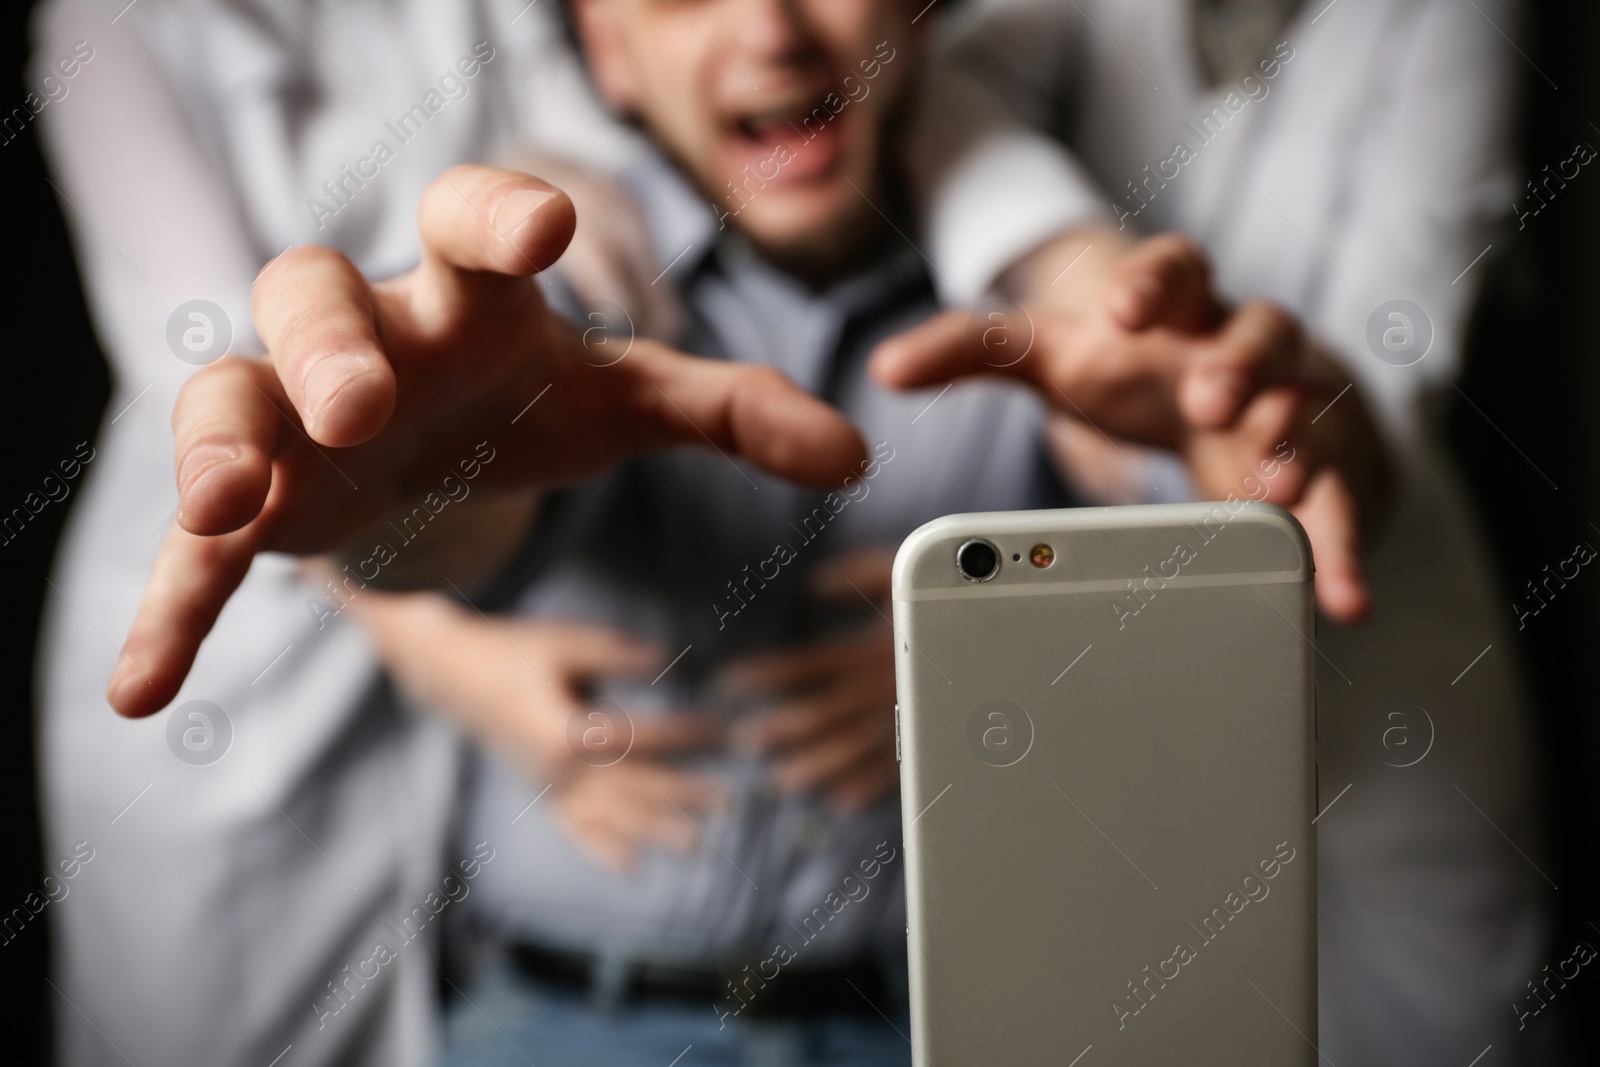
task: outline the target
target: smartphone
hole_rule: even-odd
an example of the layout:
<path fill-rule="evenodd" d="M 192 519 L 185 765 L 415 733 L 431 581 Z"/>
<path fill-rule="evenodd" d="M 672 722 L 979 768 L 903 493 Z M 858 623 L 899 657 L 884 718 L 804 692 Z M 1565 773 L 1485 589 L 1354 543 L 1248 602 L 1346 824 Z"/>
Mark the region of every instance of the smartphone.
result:
<path fill-rule="evenodd" d="M 953 515 L 911 533 L 898 551 L 893 586 L 914 1063 L 944 1067 L 1097 1067 L 1180 1063 L 1310 1065 L 1316 1064 L 1314 610 L 1311 549 L 1299 524 L 1280 508 L 1238 500 L 1228 502 Z"/>

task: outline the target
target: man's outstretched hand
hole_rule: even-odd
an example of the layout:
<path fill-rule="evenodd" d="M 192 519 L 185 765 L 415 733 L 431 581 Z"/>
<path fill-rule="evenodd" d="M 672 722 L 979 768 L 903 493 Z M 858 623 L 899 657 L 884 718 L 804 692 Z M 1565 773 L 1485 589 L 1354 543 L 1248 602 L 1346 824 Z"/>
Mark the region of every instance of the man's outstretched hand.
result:
<path fill-rule="evenodd" d="M 134 717 L 155 713 L 175 696 L 206 634 L 260 551 L 314 553 L 332 550 L 387 516 L 416 504 L 487 442 L 495 458 L 482 466 L 478 485 L 525 488 L 588 476 L 638 451 L 681 444 L 711 447 L 793 480 L 824 488 L 841 480 L 866 453 L 859 435 L 841 416 L 770 369 L 691 358 L 647 340 L 593 329 L 583 335 L 548 311 L 531 276 L 557 260 L 574 231 L 574 209 L 562 191 L 524 174 L 476 165 L 452 168 L 429 187 L 418 210 L 423 261 L 407 275 L 372 284 L 340 253 L 317 246 L 292 249 L 266 266 L 255 285 L 252 314 L 268 354 L 264 359 L 228 357 L 196 374 L 181 392 L 173 417 L 180 502 L 177 522 L 162 547 L 106 695 L 117 712 Z"/>
<path fill-rule="evenodd" d="M 910 389 L 976 375 L 999 375 L 1027 382 L 1056 412 L 1089 428 L 1115 453 L 1114 438 L 1181 454 L 1201 495 L 1218 499 L 1229 493 L 1286 506 L 1302 523 L 1314 548 L 1318 604 L 1334 621 L 1357 622 L 1370 610 L 1370 594 L 1360 556 L 1363 536 L 1385 511 L 1393 487 L 1387 454 L 1360 393 L 1332 358 L 1312 343 L 1293 316 L 1266 301 L 1226 308 L 1215 295 L 1207 261 L 1195 244 L 1177 235 L 1159 235 L 1130 246 L 1114 232 L 1091 231 L 1048 244 L 1012 271 L 1008 289 L 1019 303 L 980 307 L 977 312 L 949 312 L 883 343 L 873 357 L 872 372 L 883 385 Z"/>

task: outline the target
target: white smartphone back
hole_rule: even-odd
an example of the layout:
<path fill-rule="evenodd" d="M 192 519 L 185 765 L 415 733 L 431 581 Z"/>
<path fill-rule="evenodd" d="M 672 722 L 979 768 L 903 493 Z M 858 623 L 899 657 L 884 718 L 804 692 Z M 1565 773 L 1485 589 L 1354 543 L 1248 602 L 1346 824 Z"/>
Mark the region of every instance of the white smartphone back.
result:
<path fill-rule="evenodd" d="M 956 515 L 914 531 L 898 551 L 893 582 L 908 898 L 914 1062 L 938 1067 L 1162 1065 L 1313 1065 L 1316 1061 L 1314 631 L 1311 552 L 1299 524 L 1278 507 L 1239 502 Z M 998 566 L 986 581 L 963 576 L 957 556 L 972 541 L 994 548 Z"/>

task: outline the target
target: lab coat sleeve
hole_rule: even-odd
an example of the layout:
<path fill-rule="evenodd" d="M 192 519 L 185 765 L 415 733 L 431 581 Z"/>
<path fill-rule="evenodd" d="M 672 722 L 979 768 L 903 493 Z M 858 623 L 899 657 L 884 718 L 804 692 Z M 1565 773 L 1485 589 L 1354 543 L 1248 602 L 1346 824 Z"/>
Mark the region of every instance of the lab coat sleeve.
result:
<path fill-rule="evenodd" d="M 207 300 L 222 308 L 231 337 L 235 352 L 257 350 L 249 313 L 249 292 L 258 259 L 213 155 L 207 152 L 143 36 L 126 23 L 111 26 L 100 6 L 71 0 L 41 7 L 36 23 L 32 81 L 41 82 L 50 65 L 77 46 L 92 49 L 65 97 L 46 106 L 36 122 L 83 276 L 92 317 L 123 403 L 148 385 L 153 395 L 143 399 L 153 410 L 168 411 L 180 385 L 198 368 L 175 355 L 167 339 L 168 319 L 186 301 Z"/>
<path fill-rule="evenodd" d="M 1076 27 L 1070 7 L 982 3 L 957 17 L 929 69 L 913 111 L 908 168 L 940 294 L 948 303 L 972 302 L 988 290 L 1003 270 L 1051 236 L 1071 228 L 1109 220 L 1106 201 L 1068 149 L 1049 132 L 1052 107 L 1066 89 L 1058 74 L 1069 67 Z"/>
<path fill-rule="evenodd" d="M 1458 374 L 1468 319 L 1491 258 L 1509 239 L 1503 227 L 1517 191 L 1510 135 L 1518 54 L 1496 27 L 1515 34 L 1517 24 L 1511 3 L 1461 4 L 1448 0 L 1407 4 L 1394 44 L 1389 84 L 1374 92 L 1336 241 L 1326 252 L 1348 281 L 1330 278 L 1311 317 L 1313 329 L 1330 343 L 1365 392 L 1396 444 L 1405 451 L 1424 430 L 1428 392 L 1448 391 Z M 1422 309 L 1433 333 L 1431 347 L 1420 361 L 1405 367 L 1384 361 L 1371 350 L 1369 323 L 1387 301 L 1407 299 Z"/>

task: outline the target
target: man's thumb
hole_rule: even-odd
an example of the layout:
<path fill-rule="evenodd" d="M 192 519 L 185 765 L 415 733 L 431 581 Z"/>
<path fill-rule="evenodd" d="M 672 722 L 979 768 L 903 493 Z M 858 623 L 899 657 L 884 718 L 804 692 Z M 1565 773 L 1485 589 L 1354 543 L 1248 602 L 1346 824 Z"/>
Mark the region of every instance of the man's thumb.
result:
<path fill-rule="evenodd" d="M 870 359 L 869 370 L 876 381 L 888 388 L 909 389 L 945 383 L 959 378 L 987 374 L 1026 377 L 1034 343 L 1034 323 L 1024 308 L 995 301 L 986 303 L 972 311 L 950 310 L 880 343 Z"/>

